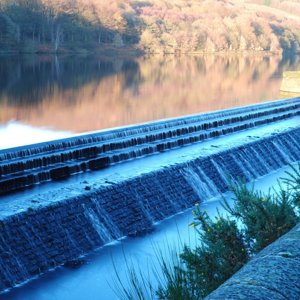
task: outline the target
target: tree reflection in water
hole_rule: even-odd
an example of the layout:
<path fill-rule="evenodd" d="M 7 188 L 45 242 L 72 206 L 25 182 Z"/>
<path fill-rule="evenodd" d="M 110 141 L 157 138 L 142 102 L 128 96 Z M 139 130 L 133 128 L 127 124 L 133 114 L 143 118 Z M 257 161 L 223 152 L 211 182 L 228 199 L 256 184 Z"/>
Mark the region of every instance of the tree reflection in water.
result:
<path fill-rule="evenodd" d="M 0 57 L 0 124 L 4 124 L 13 119 L 35 127 L 50 127 L 56 130 L 65 130 L 75 132 L 81 132 L 95 130 L 148 121 L 233 107 L 287 97 L 279 91 L 283 71 L 300 69 L 300 58 L 296 56 L 283 58 L 275 56 L 266 57 L 262 56 L 183 56 L 179 57 L 169 56 L 133 59 L 65 56 L 12 56 Z"/>

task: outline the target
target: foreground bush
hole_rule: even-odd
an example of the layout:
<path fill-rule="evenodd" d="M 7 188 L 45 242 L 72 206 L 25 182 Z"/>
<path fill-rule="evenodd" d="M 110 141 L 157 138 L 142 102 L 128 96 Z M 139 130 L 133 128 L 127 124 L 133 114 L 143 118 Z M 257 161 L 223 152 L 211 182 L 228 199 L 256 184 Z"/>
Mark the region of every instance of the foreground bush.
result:
<path fill-rule="evenodd" d="M 242 222 L 243 226 L 241 230 L 244 234 L 249 254 L 250 253 L 255 253 L 261 250 L 271 243 L 278 239 L 282 235 L 295 226 L 299 220 L 295 208 L 294 199 L 290 190 L 280 187 L 279 191 L 274 194 L 270 194 L 270 192 L 266 195 L 248 188 L 245 184 L 236 183 L 231 185 L 231 189 L 234 194 L 234 204 L 231 208 L 226 199 L 223 200 L 223 206 L 230 216 Z"/>
<path fill-rule="evenodd" d="M 213 220 L 196 205 L 193 211 L 194 219 L 192 225 L 198 234 L 200 244 L 193 249 L 185 244 L 181 253 L 174 256 L 170 249 L 170 257 L 164 256 L 160 250 L 157 255 L 160 270 L 154 269 L 156 283 L 146 279 L 149 278 L 141 271 L 130 269 L 129 289 L 124 285 L 118 276 L 119 291 L 118 295 L 123 299 L 159 299 L 182 300 L 201 299 L 214 290 L 236 272 L 256 253 L 274 241 L 294 227 L 299 222 L 300 202 L 300 164 L 296 167 L 292 167 L 292 171 L 287 173 L 288 177 L 282 179 L 283 184 L 277 192 L 264 194 L 248 188 L 245 183 L 237 182 L 232 182 L 230 186 L 233 196 L 233 206 L 224 198 L 222 204 L 227 213 L 226 217 L 219 214 Z"/>
<path fill-rule="evenodd" d="M 241 268 L 248 260 L 248 254 L 245 248 L 243 234 L 239 231 L 235 220 L 230 220 L 219 215 L 214 222 L 205 212 L 202 212 L 197 205 L 197 209 L 193 211 L 195 215 L 195 222 L 192 224 L 198 232 L 201 243 L 196 249 L 192 249 L 185 244 L 182 254 L 180 255 L 184 268 L 179 269 L 178 267 L 174 268 L 174 274 L 180 272 L 183 279 L 181 281 L 180 294 L 176 288 L 177 282 L 169 281 L 164 287 L 160 286 L 158 290 L 157 294 L 160 299 L 200 299 L 208 293 L 215 289 L 228 278 Z"/>

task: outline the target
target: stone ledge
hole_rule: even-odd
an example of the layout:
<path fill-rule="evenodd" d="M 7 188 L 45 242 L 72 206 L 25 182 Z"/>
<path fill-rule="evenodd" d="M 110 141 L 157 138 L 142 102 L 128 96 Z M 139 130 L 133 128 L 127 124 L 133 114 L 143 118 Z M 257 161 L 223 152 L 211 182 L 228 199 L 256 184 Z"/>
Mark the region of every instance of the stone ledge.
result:
<path fill-rule="evenodd" d="M 228 299 L 256 299 L 263 300 L 300 299 L 300 223 L 289 232 L 267 247 L 259 253 L 239 271 L 216 290 L 206 297 L 207 300 Z"/>

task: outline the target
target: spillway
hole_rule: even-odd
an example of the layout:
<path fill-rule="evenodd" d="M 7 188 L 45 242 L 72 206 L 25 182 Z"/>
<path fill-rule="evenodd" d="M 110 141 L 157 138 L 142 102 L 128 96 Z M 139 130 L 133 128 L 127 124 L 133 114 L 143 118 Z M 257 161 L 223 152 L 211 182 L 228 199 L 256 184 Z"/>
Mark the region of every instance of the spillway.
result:
<path fill-rule="evenodd" d="M 102 169 L 110 165 L 180 147 L 203 141 L 210 138 L 214 138 L 266 124 L 290 118 L 300 114 L 300 102 L 297 98 L 283 100 L 275 102 L 228 110 L 219 112 L 193 116 L 158 122 L 103 132 L 94 133 L 60 140 L 21 147 L 0 151 L 0 193 L 4 194 L 13 191 L 51 180 L 60 180 L 77 173 Z"/>
<path fill-rule="evenodd" d="M 107 243 L 125 236 L 135 236 L 151 231 L 154 224 L 199 202 L 227 191 L 229 178 L 240 178 L 249 181 L 270 173 L 290 163 L 300 161 L 300 98 L 295 98 L 246 107 L 129 127 L 79 136 L 56 141 L 4 150 L 0 151 L 0 190 L 1 194 L 0 213 L 1 234 L 0 239 L 0 292 L 8 289 L 48 270 L 75 259 Z"/>

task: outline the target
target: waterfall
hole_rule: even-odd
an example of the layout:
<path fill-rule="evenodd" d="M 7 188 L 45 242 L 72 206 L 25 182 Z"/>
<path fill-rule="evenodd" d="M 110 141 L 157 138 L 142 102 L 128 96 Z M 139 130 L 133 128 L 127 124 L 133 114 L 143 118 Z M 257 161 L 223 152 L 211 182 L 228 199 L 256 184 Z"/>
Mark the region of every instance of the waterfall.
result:
<path fill-rule="evenodd" d="M 205 200 L 222 193 L 228 189 L 228 183 L 230 179 L 247 181 L 247 182 L 269 173 L 290 163 L 300 160 L 300 135 L 288 133 L 275 138 L 270 138 L 255 142 L 226 151 L 211 155 L 208 158 L 198 159 L 196 165 L 194 162 L 189 164 L 180 171 L 187 182 L 197 194 L 199 199 Z M 297 131 L 300 132 L 299 128 Z"/>
<path fill-rule="evenodd" d="M 215 185 L 203 171 L 201 168 L 196 168 L 196 172 L 193 167 L 186 168 L 181 171 L 183 172 L 181 172 L 185 179 L 191 186 L 195 192 L 198 196 L 198 201 L 196 202 L 200 202 L 206 199 L 209 199 L 217 195 L 219 192 Z"/>
<path fill-rule="evenodd" d="M 242 107 L 229 109 L 221 111 L 195 115 L 187 117 L 181 117 L 173 119 L 153 122 L 140 125 L 134 125 L 123 128 L 106 131 L 101 131 L 76 137 L 67 138 L 53 142 L 46 142 L 37 144 L 33 146 L 17 147 L 9 151 L 4 150 L 0 150 L 0 161 L 22 157 L 31 156 L 44 152 L 48 152 L 95 143 L 112 139 L 119 140 L 135 135 L 142 136 L 149 132 L 168 129 L 168 131 L 176 129 L 176 135 L 180 135 L 184 129 L 183 128 L 189 127 L 188 131 L 190 132 L 196 129 L 207 129 L 249 120 L 253 118 L 259 118 L 272 115 L 274 117 L 282 112 L 287 112 L 300 109 L 300 98 L 287 99 L 269 102 Z M 91 152 L 90 147 L 84 149 L 88 152 Z M 152 138 L 151 135 L 147 137 Z"/>
<path fill-rule="evenodd" d="M 55 141 L 20 147 L 0 151 L 0 195 L 13 191 L 51 180 L 63 180 L 74 174 L 81 172 L 100 170 L 113 164 L 164 151 L 202 141 L 209 138 L 214 138 L 258 126 L 293 117 L 300 114 L 300 98 L 268 103 L 211 113 L 133 126 L 121 129 L 117 129 L 84 135 Z"/>
<path fill-rule="evenodd" d="M 181 163 L 175 161 L 168 166 L 160 167 L 147 173 L 133 176 L 113 184 L 98 184 L 90 190 L 79 193 L 70 193 L 71 186 L 39 195 L 40 205 L 22 211 L 17 214 L 13 213 L 0 216 L 0 292 L 27 280 L 52 268 L 62 265 L 67 261 L 75 259 L 113 240 L 126 236 L 135 236 L 153 230 L 153 224 L 193 206 L 196 202 L 205 201 L 228 190 L 228 178 L 252 180 L 276 170 L 290 163 L 300 161 L 300 127 L 256 140 L 245 144 L 225 150 L 213 151 L 213 154 L 202 155 Z M 7 192 L 10 188 L 21 187 L 39 182 L 43 179 L 62 180 L 76 172 L 92 169 L 97 170 L 107 166 L 112 161 L 131 159 L 141 155 L 146 155 L 145 148 L 150 153 L 161 151 L 169 151 L 173 146 L 177 147 L 195 141 L 194 136 L 199 134 L 197 126 L 191 129 L 176 128 L 170 133 L 159 133 L 163 141 L 149 142 L 152 138 L 137 137 L 131 142 L 117 139 L 108 147 L 94 145 L 91 152 L 77 148 L 56 153 L 55 146 L 49 156 L 44 155 L 22 160 L 28 154 L 25 148 L 23 158 L 12 158 L 12 164 L 1 163 L 0 188 Z M 263 113 L 254 105 L 253 109 L 247 108 L 241 116 L 236 116 L 232 111 L 223 113 L 226 118 L 231 114 L 234 123 L 251 118 L 250 113 L 263 120 Z M 215 120 L 208 126 L 228 126 L 231 121 L 227 124 Z M 284 103 L 278 102 L 277 107 L 267 106 L 270 110 L 277 109 L 279 114 Z M 37 200 L 35 195 L 26 199 L 26 203 L 32 203 Z M 118 143 L 123 144 L 129 149 L 118 149 Z M 32 166 L 32 169 L 19 172 L 25 166 Z M 287 101 L 287 105 L 295 106 L 297 102 Z M 98 156 L 98 151 L 106 151 L 103 156 Z M 83 152 L 88 156 L 87 160 L 82 159 Z M 60 200 L 51 202 L 58 194 Z M 211 128 L 206 127 L 205 135 Z M 181 134 L 180 140 L 174 138 Z M 89 137 L 92 143 L 94 138 Z M 217 131 L 216 127 L 211 132 Z M 145 145 L 139 144 L 145 141 Z"/>
<path fill-rule="evenodd" d="M 103 222 L 101 222 L 98 216 L 91 208 L 87 208 L 84 206 L 85 215 L 90 219 L 90 222 L 93 227 L 98 234 L 100 238 L 103 242 L 104 244 L 112 241 L 113 239 L 109 229 L 105 226 Z"/>

